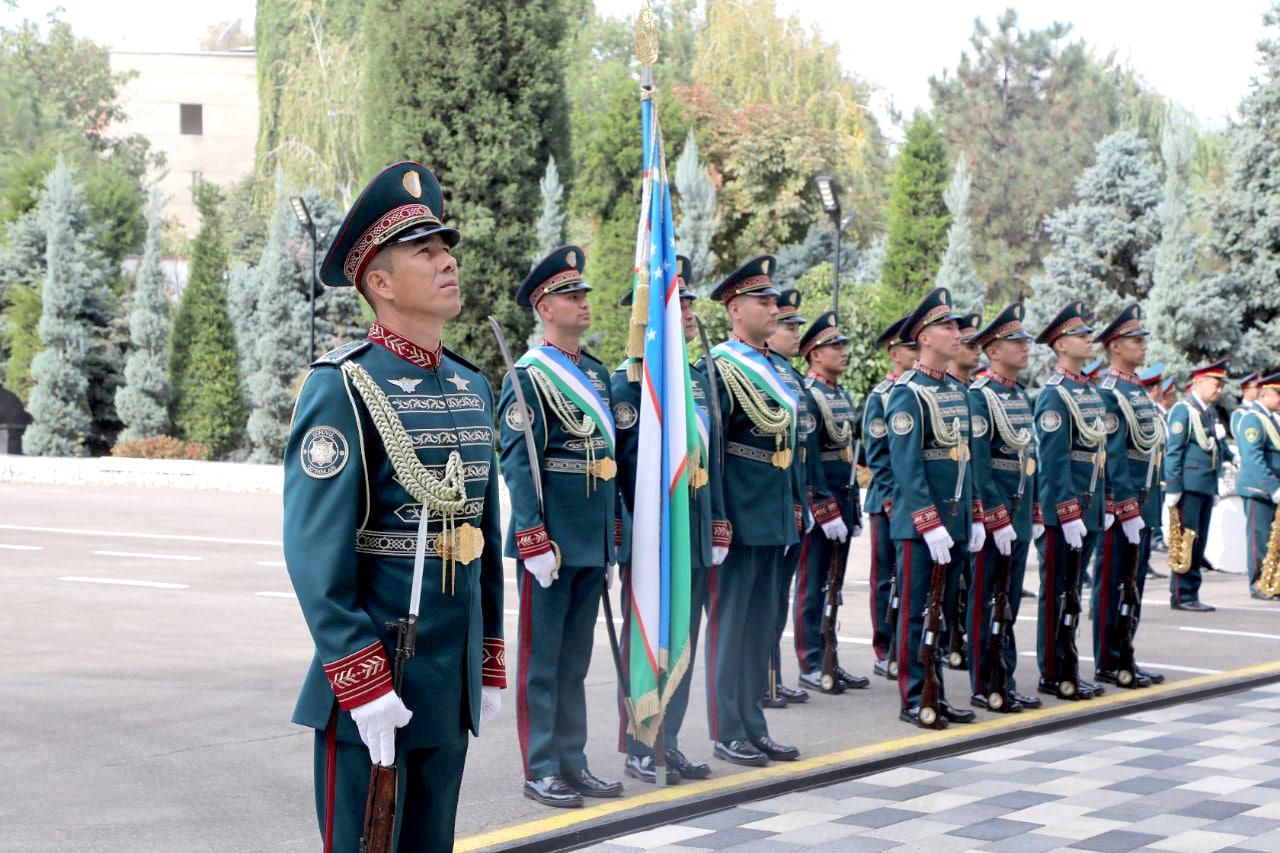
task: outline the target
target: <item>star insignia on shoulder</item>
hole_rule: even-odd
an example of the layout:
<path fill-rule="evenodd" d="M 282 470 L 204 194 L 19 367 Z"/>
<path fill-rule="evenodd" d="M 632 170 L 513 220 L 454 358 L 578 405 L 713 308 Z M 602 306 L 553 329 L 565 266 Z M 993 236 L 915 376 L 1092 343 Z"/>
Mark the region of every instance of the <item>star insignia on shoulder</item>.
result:
<path fill-rule="evenodd" d="M 453 384 L 458 391 L 465 391 L 469 390 L 469 380 L 464 379 L 455 373 L 453 376 L 447 378 L 446 381 Z"/>
<path fill-rule="evenodd" d="M 585 371 L 589 378 L 595 380 L 599 378 L 597 372 L 593 369 L 590 368 Z"/>
<path fill-rule="evenodd" d="M 406 393 L 413 394 L 422 379 L 400 378 L 402 379 L 395 379 L 387 380 L 390 384 L 394 385 Z"/>

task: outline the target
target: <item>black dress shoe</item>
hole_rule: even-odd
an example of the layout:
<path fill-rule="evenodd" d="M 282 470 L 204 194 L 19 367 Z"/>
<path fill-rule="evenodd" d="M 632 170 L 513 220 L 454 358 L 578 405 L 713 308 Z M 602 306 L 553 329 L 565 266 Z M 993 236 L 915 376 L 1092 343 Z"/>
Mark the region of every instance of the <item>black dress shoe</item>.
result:
<path fill-rule="evenodd" d="M 1137 671 L 1144 677 L 1148 679 L 1153 684 L 1159 684 L 1164 683 L 1165 679 L 1164 674 L 1154 671 L 1148 671 L 1139 667 Z"/>
<path fill-rule="evenodd" d="M 1106 691 L 1104 687 L 1099 683 L 1085 680 L 1081 678 L 1078 682 L 1079 687 L 1082 697 L 1088 699 L 1104 695 Z"/>
<path fill-rule="evenodd" d="M 523 796 L 549 806 L 564 808 L 575 808 L 583 806 L 583 799 L 581 795 L 568 786 L 564 780 L 559 775 L 552 775 L 537 779 L 524 781 Z"/>
<path fill-rule="evenodd" d="M 1061 699 L 1071 701 L 1086 698 L 1092 698 L 1092 694 L 1087 697 L 1083 696 L 1083 691 L 1080 684 L 1074 681 L 1050 682 L 1041 677 L 1038 686 L 1038 691 L 1045 694 L 1054 696 Z"/>
<path fill-rule="evenodd" d="M 1015 691 L 1011 691 L 1011 697 L 1025 708 L 1036 709 L 1042 707 L 1043 703 L 1038 697 L 1025 695 Z"/>
<path fill-rule="evenodd" d="M 931 729 L 945 729 L 948 725 L 948 720 L 943 716 L 939 714 L 931 723 L 927 723 L 921 720 L 920 715 L 920 708 L 916 707 L 902 708 L 899 715 L 900 720 L 913 724 L 922 728 Z"/>
<path fill-rule="evenodd" d="M 852 674 L 840 667 L 836 667 L 836 677 L 845 684 L 846 689 L 865 689 L 869 687 L 870 683 L 868 677 Z"/>
<path fill-rule="evenodd" d="M 1127 674 L 1128 683 L 1121 684 L 1120 671 L 1100 670 L 1095 670 L 1095 677 L 1100 681 L 1128 688 L 1143 688 L 1151 686 L 1151 681 L 1136 670 Z"/>
<path fill-rule="evenodd" d="M 656 784 L 657 768 L 655 757 L 650 755 L 642 756 L 628 755 L 624 764 L 624 774 L 650 784 Z M 668 764 L 666 771 L 666 781 L 667 785 L 678 784 L 682 776 L 678 769 Z"/>
<path fill-rule="evenodd" d="M 940 710 L 943 716 L 950 722 L 964 724 L 973 723 L 976 719 L 976 714 L 972 711 L 955 707 L 945 700 L 940 700 Z"/>
<path fill-rule="evenodd" d="M 1175 610 L 1180 610 L 1196 612 L 1212 612 L 1217 609 L 1212 606 L 1204 604 L 1197 600 L 1183 602 L 1171 602 L 1171 608 Z"/>
<path fill-rule="evenodd" d="M 752 744 L 769 759 L 777 761 L 793 761 L 799 757 L 799 750 L 793 746 L 787 746 L 779 744 L 770 737 L 766 737 L 750 739 Z"/>
<path fill-rule="evenodd" d="M 670 773 L 670 768 L 677 770 L 683 779 L 706 779 L 712 774 L 709 764 L 692 762 L 679 750 L 675 748 L 667 748 L 666 753 L 666 760 Z"/>
<path fill-rule="evenodd" d="M 971 705 L 987 710 L 999 713 L 1018 713 L 1022 711 L 1022 705 L 1013 698 L 1011 694 L 971 694 Z M 998 697 L 998 707 L 992 709 L 990 699 Z"/>
<path fill-rule="evenodd" d="M 595 777 L 589 770 L 584 769 L 561 774 L 567 785 L 585 797 L 602 798 L 617 798 L 623 794 L 623 787 L 621 782 L 614 780 L 602 780 Z"/>
<path fill-rule="evenodd" d="M 714 746 L 713 753 L 715 757 L 737 764 L 747 766 L 765 766 L 768 762 L 768 756 L 755 747 L 751 741 L 745 739 L 728 742 L 717 741 Z"/>
<path fill-rule="evenodd" d="M 891 677 L 888 670 L 888 663 L 887 659 L 877 659 L 873 664 L 873 674 L 890 680 Z"/>
<path fill-rule="evenodd" d="M 807 702 L 810 698 L 808 693 L 801 689 L 795 689 L 779 684 L 776 687 L 776 693 L 790 704 L 801 704 Z"/>
<path fill-rule="evenodd" d="M 1023 589 L 1021 593 L 1022 598 L 1032 599 L 1036 599 L 1036 594 L 1027 589 Z"/>
<path fill-rule="evenodd" d="M 786 708 L 789 703 L 780 693 L 775 697 L 770 695 L 766 692 L 759 701 L 761 707 L 767 709 L 777 709 Z"/>
<path fill-rule="evenodd" d="M 1266 601 L 1272 600 L 1271 598 L 1263 593 L 1255 587 L 1250 587 L 1250 597 L 1254 599 Z"/>

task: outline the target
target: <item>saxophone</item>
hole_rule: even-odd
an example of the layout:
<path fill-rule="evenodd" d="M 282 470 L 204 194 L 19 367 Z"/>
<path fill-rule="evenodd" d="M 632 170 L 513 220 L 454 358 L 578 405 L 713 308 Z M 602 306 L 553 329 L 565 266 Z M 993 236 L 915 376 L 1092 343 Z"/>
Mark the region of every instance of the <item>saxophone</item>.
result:
<path fill-rule="evenodd" d="M 1177 574 L 1184 574 L 1189 571 L 1192 561 L 1192 549 L 1196 535 L 1196 531 L 1183 528 L 1181 508 L 1178 504 L 1169 509 L 1169 520 L 1170 536 L 1167 544 L 1168 554 L 1168 564 L 1171 570 Z M 1273 539 L 1274 535 L 1275 524 L 1273 525 Z"/>
<path fill-rule="evenodd" d="M 1263 559 L 1258 584 L 1258 588 L 1260 592 L 1270 598 L 1280 597 L 1280 518 L 1273 518 L 1267 544 L 1267 548 Z"/>

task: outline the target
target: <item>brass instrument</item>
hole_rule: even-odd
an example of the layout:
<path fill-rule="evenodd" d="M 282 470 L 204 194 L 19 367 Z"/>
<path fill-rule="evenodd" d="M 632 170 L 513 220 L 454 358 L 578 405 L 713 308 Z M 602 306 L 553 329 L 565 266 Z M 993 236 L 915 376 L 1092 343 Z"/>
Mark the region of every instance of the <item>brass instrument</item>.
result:
<path fill-rule="evenodd" d="M 1273 519 L 1268 539 L 1267 548 L 1262 563 L 1258 584 L 1258 588 L 1260 592 L 1270 598 L 1280 597 L 1280 514 Z"/>
<path fill-rule="evenodd" d="M 1167 543 L 1169 568 L 1177 574 L 1185 574 L 1191 569 L 1193 544 L 1196 537 L 1196 531 L 1183 528 L 1181 508 L 1179 504 L 1169 508 L 1169 521 L 1170 535 Z"/>

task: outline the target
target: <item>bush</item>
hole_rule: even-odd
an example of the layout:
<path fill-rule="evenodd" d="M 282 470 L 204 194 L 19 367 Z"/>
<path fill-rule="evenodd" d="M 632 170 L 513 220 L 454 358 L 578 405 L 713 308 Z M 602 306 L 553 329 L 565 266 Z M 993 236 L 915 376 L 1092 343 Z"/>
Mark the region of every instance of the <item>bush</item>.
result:
<path fill-rule="evenodd" d="M 209 460 L 213 454 L 208 446 L 195 442 L 185 441 L 169 436 L 162 435 L 136 439 L 119 441 L 111 450 L 111 455 L 115 457 L 155 459 Z"/>

